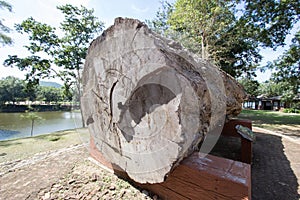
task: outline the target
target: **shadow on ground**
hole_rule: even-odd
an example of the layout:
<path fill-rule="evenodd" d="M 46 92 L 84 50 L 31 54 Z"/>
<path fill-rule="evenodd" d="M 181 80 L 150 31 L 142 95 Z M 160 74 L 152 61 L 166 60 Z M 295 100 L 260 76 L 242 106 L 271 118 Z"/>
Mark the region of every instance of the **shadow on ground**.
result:
<path fill-rule="evenodd" d="M 291 168 L 290 162 L 284 153 L 284 147 L 282 143 L 282 138 L 278 136 L 260 133 L 256 133 L 257 138 L 255 143 L 253 146 L 253 154 L 252 177 L 252 194 L 253 200 L 263 199 L 294 200 L 298 200 L 300 196 L 297 191 L 298 186 L 297 179 L 294 173 Z"/>
<path fill-rule="evenodd" d="M 297 191 L 298 187 L 297 178 L 291 168 L 290 162 L 284 153 L 284 148 L 281 137 L 262 133 L 256 133 L 256 140 L 253 145 L 253 163 L 251 168 L 252 180 L 252 200 L 298 200 L 300 196 Z M 226 137 L 220 137 L 218 142 L 211 153 L 211 154 L 235 160 L 240 160 L 239 154 L 241 145 L 238 138 Z"/>

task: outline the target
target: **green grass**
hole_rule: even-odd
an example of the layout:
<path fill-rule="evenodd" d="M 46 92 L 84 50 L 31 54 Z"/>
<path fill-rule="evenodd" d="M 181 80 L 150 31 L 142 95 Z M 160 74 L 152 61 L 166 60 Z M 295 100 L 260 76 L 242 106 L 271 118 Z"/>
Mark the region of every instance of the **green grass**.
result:
<path fill-rule="evenodd" d="M 275 124 L 284 125 L 300 125 L 300 114 L 286 113 L 284 113 L 276 111 L 254 110 L 243 110 L 241 114 L 240 113 L 239 118 L 250 119 L 257 123 Z"/>
<path fill-rule="evenodd" d="M 300 125 L 300 114 L 288 113 L 284 113 L 276 111 L 255 110 L 243 110 L 239 116 L 238 117 L 238 118 L 247 119 L 251 120 L 254 126 L 265 128 L 272 130 L 286 131 L 294 130 L 299 131 Z M 289 130 L 289 126 L 291 129 Z"/>
<path fill-rule="evenodd" d="M 18 159 L 22 159 L 30 157 L 37 153 L 45 152 L 59 149 L 73 145 L 85 143 L 89 142 L 89 134 L 87 129 L 76 129 L 72 130 L 68 130 L 56 132 L 48 134 L 40 135 L 32 137 L 17 139 L 2 141 L 0 141 L 0 163 L 14 160 Z"/>

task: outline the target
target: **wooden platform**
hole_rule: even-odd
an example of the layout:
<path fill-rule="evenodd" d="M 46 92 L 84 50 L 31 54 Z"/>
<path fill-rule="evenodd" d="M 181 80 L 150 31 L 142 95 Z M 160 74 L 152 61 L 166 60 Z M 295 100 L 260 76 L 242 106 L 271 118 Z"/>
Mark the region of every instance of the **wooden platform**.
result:
<path fill-rule="evenodd" d="M 238 200 L 245 199 L 251 199 L 251 165 L 246 163 L 241 162 L 215 156 L 209 155 L 204 156 L 204 154 L 197 152 L 186 158 L 171 172 L 165 182 L 158 184 L 141 184 L 133 182 L 127 175 L 126 173 L 119 168 L 106 161 L 102 154 L 96 148 L 93 140 L 91 137 L 90 148 L 90 153 L 93 158 L 107 168 L 112 169 L 116 175 L 131 181 L 137 186 L 144 188 L 158 195 L 163 199 L 199 199 L 203 200 L 220 199 L 234 199 Z M 234 128 L 236 123 L 251 128 L 251 122 L 247 121 L 232 121 L 225 125 L 222 135 L 240 137 Z M 251 162 L 252 146 L 241 138 L 242 146 L 241 151 L 242 157 L 246 162 Z"/>

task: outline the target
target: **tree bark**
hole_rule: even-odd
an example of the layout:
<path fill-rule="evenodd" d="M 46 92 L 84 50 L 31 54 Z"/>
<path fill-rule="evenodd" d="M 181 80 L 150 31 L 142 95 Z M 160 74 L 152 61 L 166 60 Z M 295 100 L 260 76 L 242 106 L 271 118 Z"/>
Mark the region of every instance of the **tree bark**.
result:
<path fill-rule="evenodd" d="M 93 41 L 89 49 L 83 73 L 83 88 L 82 107 L 85 121 L 98 149 L 113 165 L 122 169 L 135 181 L 141 183 L 156 183 L 164 181 L 170 171 L 184 158 L 196 150 L 206 134 L 219 129 L 224 123 L 227 117 L 238 114 L 241 110 L 241 105 L 245 97 L 245 93 L 239 84 L 232 78 L 215 66 L 186 51 L 178 44 L 173 41 L 165 39 L 149 30 L 145 24 L 133 19 L 116 18 L 114 25 L 109 28 L 99 37 Z"/>
<path fill-rule="evenodd" d="M 34 119 L 32 119 L 31 132 L 31 138 L 33 135 L 34 123 Z"/>
<path fill-rule="evenodd" d="M 79 99 L 79 106 L 80 110 L 81 118 L 82 127 L 85 128 L 85 123 L 83 112 L 81 105 L 81 80 L 79 68 L 78 66 L 77 71 L 77 77 L 75 81 L 76 81 L 76 86 L 78 91 Z"/>

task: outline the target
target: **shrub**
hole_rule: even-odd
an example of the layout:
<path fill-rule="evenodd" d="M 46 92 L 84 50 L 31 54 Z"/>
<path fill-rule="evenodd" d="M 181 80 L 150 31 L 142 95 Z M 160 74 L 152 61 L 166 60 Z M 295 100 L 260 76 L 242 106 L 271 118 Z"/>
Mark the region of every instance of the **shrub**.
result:
<path fill-rule="evenodd" d="M 282 111 L 285 113 L 300 113 L 300 110 L 295 108 L 286 108 Z"/>

